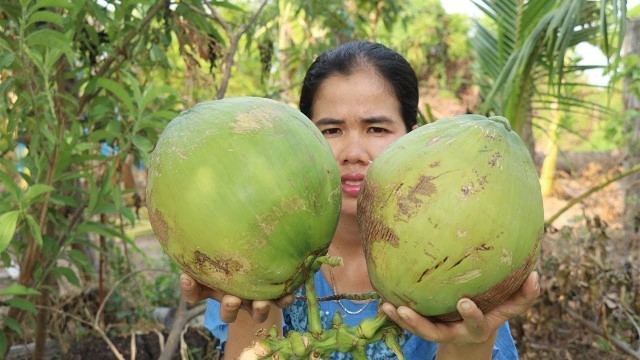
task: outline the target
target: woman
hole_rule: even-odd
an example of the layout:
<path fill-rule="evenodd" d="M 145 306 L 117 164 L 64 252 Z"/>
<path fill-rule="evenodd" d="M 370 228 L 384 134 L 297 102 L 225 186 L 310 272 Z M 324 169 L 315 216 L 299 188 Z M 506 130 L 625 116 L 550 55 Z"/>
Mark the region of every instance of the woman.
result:
<path fill-rule="evenodd" d="M 340 46 L 319 56 L 309 69 L 305 77 L 300 98 L 300 109 L 319 129 L 329 143 L 338 164 L 342 181 L 342 209 L 337 229 L 328 251 L 329 255 L 342 257 L 344 265 L 333 268 L 324 265 L 315 276 L 316 290 L 319 297 L 339 293 L 364 293 L 373 291 L 368 275 L 356 218 L 356 202 L 362 181 L 369 165 L 385 147 L 415 127 L 418 102 L 418 87 L 415 72 L 403 57 L 380 44 L 365 42 L 352 42 Z M 460 299 L 457 307 L 464 320 L 454 323 L 433 323 L 406 307 L 396 308 L 388 303 L 382 304 L 383 311 L 407 332 L 402 344 L 407 359 L 433 359 L 437 352 L 439 359 L 513 359 L 518 357 L 509 330 L 507 320 L 526 311 L 539 294 L 536 272 L 532 273 L 517 293 L 505 303 L 486 314 L 482 313 L 470 299 Z M 227 328 L 225 322 L 229 323 L 225 359 L 234 359 L 257 338 L 253 335 L 260 329 L 274 326 L 286 330 L 306 331 L 307 318 L 305 302 L 289 296 L 273 301 L 248 301 L 198 285 L 188 276 L 183 274 L 181 281 L 184 294 L 189 301 L 197 301 L 207 297 L 220 301 L 220 305 L 210 300 L 205 322 L 218 338 L 224 338 Z M 378 305 L 376 301 L 360 302 L 342 300 L 338 302 L 324 302 L 320 303 L 323 324 L 327 329 L 334 312 L 338 310 L 343 314 L 345 324 L 354 325 L 364 318 L 374 317 Z M 392 353 L 380 342 L 367 347 L 367 356 L 371 359 L 391 359 Z M 334 353 L 332 359 L 350 358 L 345 354 Z"/>

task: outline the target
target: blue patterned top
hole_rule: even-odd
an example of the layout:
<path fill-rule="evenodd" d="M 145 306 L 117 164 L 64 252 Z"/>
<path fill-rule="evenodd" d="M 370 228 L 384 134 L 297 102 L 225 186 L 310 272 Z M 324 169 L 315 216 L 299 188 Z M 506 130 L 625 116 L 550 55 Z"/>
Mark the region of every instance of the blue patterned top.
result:
<path fill-rule="evenodd" d="M 343 316 L 344 323 L 350 326 L 357 326 L 363 319 L 375 317 L 377 311 L 377 302 L 373 301 L 361 312 L 355 315 L 345 314 L 338 304 L 332 301 L 324 301 L 319 303 L 322 323 L 324 329 L 330 329 L 334 313 L 339 310 Z M 405 335 L 400 341 L 405 357 L 414 360 L 429 360 L 434 359 L 437 349 L 437 343 L 432 343 L 405 331 Z M 307 305 L 305 299 L 297 299 L 291 307 L 283 309 L 283 326 L 285 335 L 288 331 L 295 331 L 303 333 L 308 331 Z M 518 354 L 507 322 L 499 328 L 493 351 L 493 359 L 500 360 L 509 360 L 518 359 Z M 205 316 L 204 324 L 211 332 L 217 338 L 224 344 L 227 338 L 228 324 L 222 322 L 219 318 L 219 304 L 216 300 L 207 299 L 208 304 Z M 366 350 L 367 358 L 372 360 L 397 359 L 383 341 L 378 342 L 368 345 Z M 314 277 L 317 297 L 323 297 L 334 295 L 333 290 L 319 270 Z M 342 304 L 350 311 L 356 311 L 362 308 L 363 304 L 352 302 L 348 300 L 341 300 Z M 350 354 L 335 352 L 329 358 L 333 360 L 353 359 Z M 304 287 L 297 291 L 296 295 L 304 295 Z"/>

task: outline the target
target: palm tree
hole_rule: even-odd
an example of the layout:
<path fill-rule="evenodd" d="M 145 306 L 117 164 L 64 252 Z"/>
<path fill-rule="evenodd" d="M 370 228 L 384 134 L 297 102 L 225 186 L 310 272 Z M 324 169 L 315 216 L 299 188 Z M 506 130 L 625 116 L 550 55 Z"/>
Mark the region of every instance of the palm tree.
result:
<path fill-rule="evenodd" d="M 533 153 L 532 121 L 534 109 L 540 107 L 549 109 L 553 107 L 570 108 L 574 111 L 604 110 L 600 106 L 566 95 L 572 92 L 562 90 L 577 85 L 563 81 L 567 73 L 578 72 L 586 69 L 565 60 L 577 44 L 585 41 L 598 44 L 605 54 L 617 61 L 625 26 L 626 0 L 474 0 L 475 4 L 487 15 L 490 21 L 487 25 L 477 22 L 472 42 L 477 58 L 476 79 L 479 84 L 483 102 L 479 111 L 486 114 L 500 114 L 509 119 L 513 128 L 523 139 Z M 612 47 L 614 39 L 618 42 Z"/>

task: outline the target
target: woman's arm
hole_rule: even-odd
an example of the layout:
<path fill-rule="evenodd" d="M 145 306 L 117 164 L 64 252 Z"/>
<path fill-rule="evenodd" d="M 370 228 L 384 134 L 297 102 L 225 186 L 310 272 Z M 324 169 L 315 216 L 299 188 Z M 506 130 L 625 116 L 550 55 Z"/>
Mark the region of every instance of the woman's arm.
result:
<path fill-rule="evenodd" d="M 244 311 L 239 311 L 235 322 L 229 324 L 229 328 L 228 339 L 224 351 L 224 360 L 233 360 L 238 359 L 241 353 L 248 347 L 252 346 L 253 342 L 260 338 L 256 335 L 261 329 L 268 329 L 274 326 L 278 329 L 278 334 L 282 336 L 282 314 L 281 310 L 275 307 L 271 307 L 266 321 L 260 323 L 256 323 L 248 312 Z M 243 356 L 247 356 L 246 352 Z"/>

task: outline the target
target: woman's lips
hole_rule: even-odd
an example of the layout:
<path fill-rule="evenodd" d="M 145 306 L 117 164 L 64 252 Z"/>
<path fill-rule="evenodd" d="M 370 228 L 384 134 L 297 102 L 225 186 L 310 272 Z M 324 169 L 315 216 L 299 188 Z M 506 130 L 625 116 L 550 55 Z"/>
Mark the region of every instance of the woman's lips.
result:
<path fill-rule="evenodd" d="M 357 197 L 360 191 L 361 186 L 364 179 L 364 174 L 346 174 L 341 176 L 341 184 L 343 193 L 351 197 Z"/>

